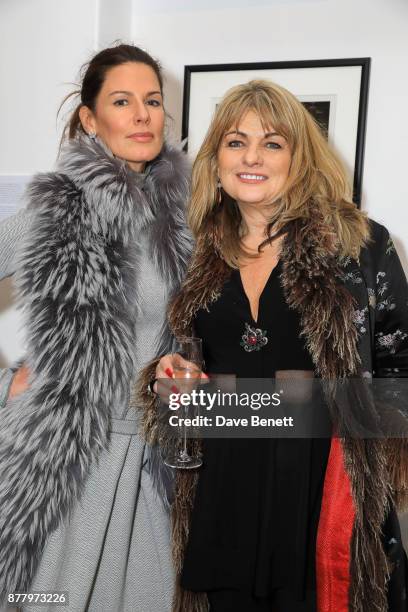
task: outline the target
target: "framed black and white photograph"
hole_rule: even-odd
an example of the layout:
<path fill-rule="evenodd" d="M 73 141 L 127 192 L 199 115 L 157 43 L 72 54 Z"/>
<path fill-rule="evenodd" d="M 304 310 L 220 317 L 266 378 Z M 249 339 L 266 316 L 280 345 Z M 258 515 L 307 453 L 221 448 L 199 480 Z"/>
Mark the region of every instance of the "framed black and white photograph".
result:
<path fill-rule="evenodd" d="M 342 59 L 226 64 L 196 65 L 185 66 L 184 83 L 182 138 L 187 140 L 187 149 L 192 159 L 197 154 L 217 105 L 227 90 L 236 85 L 254 79 L 267 79 L 275 82 L 293 92 L 313 116 L 321 128 L 324 135 L 343 161 L 353 188 L 353 200 L 359 206 L 361 202 L 363 167 L 370 64 L 370 58 L 348 58 Z"/>

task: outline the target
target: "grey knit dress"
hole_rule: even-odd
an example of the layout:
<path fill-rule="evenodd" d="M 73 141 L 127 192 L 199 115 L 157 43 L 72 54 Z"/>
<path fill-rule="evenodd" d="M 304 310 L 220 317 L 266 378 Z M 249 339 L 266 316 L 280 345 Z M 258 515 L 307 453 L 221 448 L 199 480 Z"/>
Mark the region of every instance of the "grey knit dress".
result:
<path fill-rule="evenodd" d="M 48 540 L 30 591 L 53 593 L 60 591 L 67 591 L 69 604 L 65 606 L 45 605 L 25 606 L 21 608 L 24 612 L 37 612 L 59 609 L 74 612 L 165 612 L 171 609 L 173 581 L 170 546 L 170 530 L 168 512 L 154 487 L 147 460 L 148 450 L 141 436 L 137 416 L 124 401 L 122 405 L 112 406 L 112 429 L 109 448 L 102 453 L 97 464 L 93 465 L 82 497 L 75 507 L 72 515 L 51 534 Z M 147 253 L 149 234 L 148 228 L 141 239 L 140 281 L 141 308 L 136 321 L 137 342 L 135 375 L 155 354 L 156 342 L 163 324 L 167 296 L 165 287 Z M 0 223 L 0 280 L 15 273 L 15 249 L 24 238 L 30 224 L 30 214 L 23 211 Z M 11 370 L 1 370 L 0 375 L 0 406 L 4 405 L 12 375 Z"/>

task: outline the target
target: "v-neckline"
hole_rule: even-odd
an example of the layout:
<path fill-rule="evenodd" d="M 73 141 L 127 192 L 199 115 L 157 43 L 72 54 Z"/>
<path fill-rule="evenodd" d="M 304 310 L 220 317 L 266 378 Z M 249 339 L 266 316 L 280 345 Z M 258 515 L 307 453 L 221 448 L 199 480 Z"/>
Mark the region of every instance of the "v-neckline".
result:
<path fill-rule="evenodd" d="M 243 296 L 244 296 L 251 321 L 257 325 L 259 324 L 260 312 L 261 301 L 268 286 L 275 273 L 280 266 L 280 258 L 272 269 L 259 296 L 258 303 L 258 308 L 257 319 L 254 318 L 252 314 L 250 301 L 246 292 L 244 286 L 241 275 L 240 269 L 237 270 L 238 274 L 238 279 L 241 291 Z"/>

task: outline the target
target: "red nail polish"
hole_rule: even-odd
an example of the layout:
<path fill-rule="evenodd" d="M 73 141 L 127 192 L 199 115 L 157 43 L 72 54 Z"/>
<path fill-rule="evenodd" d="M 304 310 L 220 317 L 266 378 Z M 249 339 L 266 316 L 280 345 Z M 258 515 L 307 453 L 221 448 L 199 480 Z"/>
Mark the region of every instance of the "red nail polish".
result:
<path fill-rule="evenodd" d="M 166 376 L 173 377 L 173 370 L 172 372 L 171 367 L 170 369 L 169 367 L 165 369 L 165 373 L 168 375 Z"/>
<path fill-rule="evenodd" d="M 171 388 L 171 392 L 172 391 L 175 393 L 180 393 L 179 388 L 178 390 L 177 386 L 173 385 Z"/>

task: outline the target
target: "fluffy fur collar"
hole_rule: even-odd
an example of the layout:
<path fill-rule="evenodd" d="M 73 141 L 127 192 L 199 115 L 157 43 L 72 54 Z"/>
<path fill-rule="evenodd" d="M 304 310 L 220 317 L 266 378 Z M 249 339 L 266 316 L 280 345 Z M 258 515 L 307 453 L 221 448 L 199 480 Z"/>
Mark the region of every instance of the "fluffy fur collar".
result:
<path fill-rule="evenodd" d="M 356 303 L 350 288 L 344 281 L 344 272 L 340 264 L 333 233 L 316 213 L 308 221 L 292 223 L 284 242 L 281 257 L 283 265 L 281 280 L 288 304 L 300 313 L 302 332 L 315 365 L 316 372 L 327 381 L 328 400 L 332 398 L 335 390 L 334 379 L 360 375 L 360 358 L 355 316 Z M 350 608 L 354 612 L 383 612 L 387 611 L 386 588 L 389 571 L 386 557 L 381 542 L 381 527 L 388 505 L 390 490 L 390 469 L 397 464 L 398 451 L 391 461 L 381 440 L 360 440 L 351 438 L 343 444 L 345 465 L 351 481 L 356 515 L 352 546 Z M 227 275 L 231 272 L 217 253 L 216 244 L 209 233 L 199 240 L 182 290 L 170 308 L 170 322 L 175 334 L 191 333 L 191 325 L 195 312 L 217 298 Z M 190 516 L 199 474 L 187 471 L 177 471 L 176 494 L 173 506 L 173 551 L 176 570 L 181 571 L 185 546 L 188 538 Z M 138 398 L 146 408 L 144 416 L 146 436 L 149 440 L 166 446 L 166 432 L 157 420 L 155 402 L 144 393 L 144 386 L 154 375 L 155 361 L 145 371 L 139 385 Z M 197 594 L 184 591 L 178 585 L 172 612 L 202 612 L 209 609 L 205 594 Z M 199 441 L 195 440 L 190 443 L 199 449 Z M 355 260 L 352 265 L 359 267 Z"/>
<path fill-rule="evenodd" d="M 125 163 L 115 158 L 98 143 L 81 140 L 69 143 L 63 152 L 57 172 L 36 176 L 28 189 L 29 206 L 34 212 L 31 230 L 21 252 L 17 282 L 18 294 L 26 315 L 28 347 L 26 360 L 32 373 L 29 390 L 5 406 L 0 424 L 0 598 L 9 592 L 27 590 L 33 577 L 47 537 L 67 515 L 80 494 L 92 464 L 109 442 L 110 405 L 127 397 L 134 366 L 135 327 L 138 299 L 138 263 L 140 234 L 148 226 L 151 233 L 151 255 L 163 279 L 171 291 L 177 287 L 183 275 L 190 252 L 190 238 L 184 223 L 184 207 L 188 194 L 188 170 L 182 153 L 168 148 L 152 163 L 143 185 Z"/>

